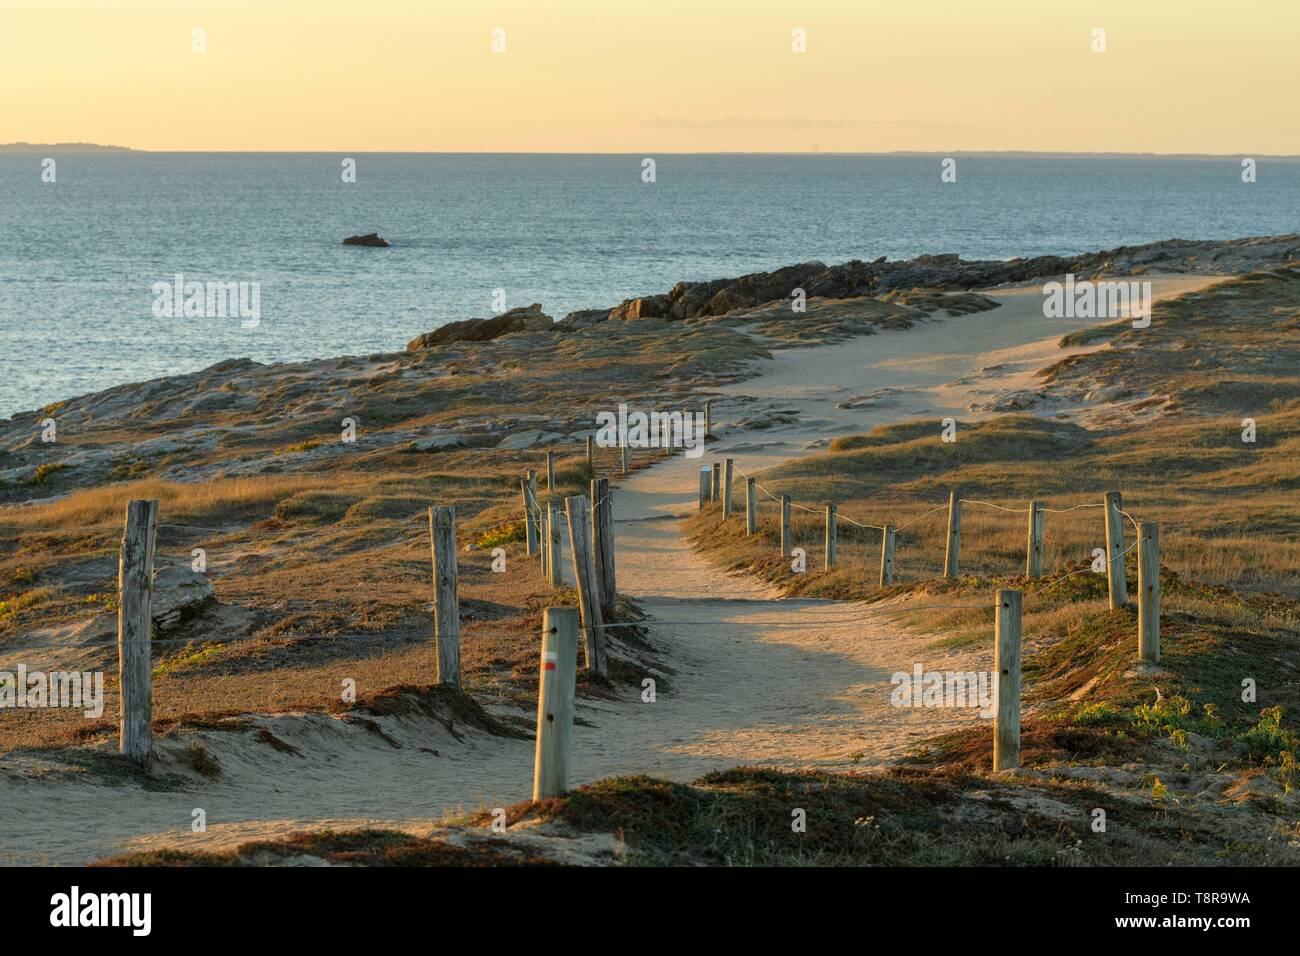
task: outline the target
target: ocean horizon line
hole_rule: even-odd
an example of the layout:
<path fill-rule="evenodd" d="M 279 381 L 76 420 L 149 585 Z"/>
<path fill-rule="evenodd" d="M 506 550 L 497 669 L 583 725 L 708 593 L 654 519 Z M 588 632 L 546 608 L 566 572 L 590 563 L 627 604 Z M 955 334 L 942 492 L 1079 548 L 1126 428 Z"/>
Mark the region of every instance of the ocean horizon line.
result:
<path fill-rule="evenodd" d="M 1190 152 L 1032 150 L 1001 150 L 979 149 L 862 151 L 818 150 L 744 150 L 728 151 L 706 150 L 666 150 L 658 149 L 598 151 L 551 150 L 450 150 L 354 149 L 343 147 L 332 149 L 274 150 L 202 149 L 153 149 L 89 143 L 53 143 L 47 144 L 18 142 L 0 144 L 0 154 L 23 154 L 49 150 L 75 154 L 214 155 L 247 156 L 283 155 L 287 156 L 351 154 L 360 155 L 457 156 L 570 156 L 581 157 L 661 155 L 686 156 L 875 157 L 972 157 L 1126 159 L 1233 159 L 1247 156 L 1258 159 L 1281 160 L 1300 160 L 1300 154 L 1280 154 L 1243 151 L 1219 153 Z"/>

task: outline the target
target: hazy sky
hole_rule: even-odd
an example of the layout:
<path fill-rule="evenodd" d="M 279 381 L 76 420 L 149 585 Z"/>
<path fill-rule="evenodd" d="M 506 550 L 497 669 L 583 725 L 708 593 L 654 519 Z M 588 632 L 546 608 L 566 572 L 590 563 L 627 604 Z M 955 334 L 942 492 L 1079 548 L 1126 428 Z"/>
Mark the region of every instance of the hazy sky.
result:
<path fill-rule="evenodd" d="M 0 141 L 86 141 L 162 150 L 537 151 L 924 151 L 1025 150 L 1194 152 L 1235 154 L 1300 153 L 1300 98 L 1295 92 L 1300 45 L 1300 1 L 1193 0 L 495 0 L 0 0 Z M 806 30 L 806 53 L 792 52 L 794 29 Z M 1106 52 L 1092 52 L 1095 28 L 1105 29 Z M 194 29 L 205 30 L 207 52 L 193 52 Z M 505 52 L 491 51 L 495 29 L 504 30 Z"/>

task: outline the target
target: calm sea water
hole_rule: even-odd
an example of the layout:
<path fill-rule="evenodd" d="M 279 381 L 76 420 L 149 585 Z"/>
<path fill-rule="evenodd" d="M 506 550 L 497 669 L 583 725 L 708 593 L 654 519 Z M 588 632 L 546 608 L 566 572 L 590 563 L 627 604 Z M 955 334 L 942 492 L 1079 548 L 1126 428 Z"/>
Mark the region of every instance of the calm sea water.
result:
<path fill-rule="evenodd" d="M 960 157 L 957 184 L 940 183 L 939 157 L 734 155 L 657 156 L 657 183 L 644 184 L 639 156 L 357 154 L 358 182 L 342 183 L 339 154 L 72 154 L 57 156 L 57 183 L 40 182 L 40 155 L 0 155 L 0 416 L 120 383 L 193 370 L 233 356 L 269 361 L 395 350 L 418 334 L 449 321 L 492 314 L 493 289 L 504 289 L 506 308 L 539 301 L 556 318 L 575 308 L 610 306 L 629 296 L 665 291 L 679 280 L 731 276 L 811 259 L 828 262 L 946 252 L 981 258 L 1073 253 L 1174 237 L 1221 238 L 1300 230 L 1300 160 L 1260 160 L 1257 183 L 1242 185 L 1238 160 Z M 155 318 L 151 286 L 180 272 L 192 280 L 258 282 L 262 317 L 257 329 L 245 329 L 237 318 Z M 390 249 L 343 248 L 343 237 L 375 230 L 392 242 Z"/>

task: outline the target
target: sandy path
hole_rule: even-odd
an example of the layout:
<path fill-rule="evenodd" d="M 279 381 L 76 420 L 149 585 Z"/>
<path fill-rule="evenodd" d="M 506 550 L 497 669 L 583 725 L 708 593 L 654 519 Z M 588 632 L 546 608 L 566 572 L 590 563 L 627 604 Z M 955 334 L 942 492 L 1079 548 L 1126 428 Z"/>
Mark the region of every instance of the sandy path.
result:
<path fill-rule="evenodd" d="M 840 602 L 778 600 L 754 580 L 721 574 L 689 548 L 677 516 L 693 507 L 700 461 L 678 456 L 621 482 L 615 493 L 619 589 L 640 598 L 653 616 L 655 638 L 675 672 L 654 703 L 642 703 L 638 689 L 622 688 L 615 699 L 581 703 L 574 749 L 576 783 L 632 772 L 683 780 L 739 764 L 837 769 L 876 764 L 897 756 L 918 740 L 980 717 L 971 708 L 901 709 L 890 706 L 890 675 L 920 662 L 928 669 L 986 669 L 988 655 L 936 651 L 932 642 L 900 633 L 875 611 Z M 217 848 L 313 826 L 375 823 L 421 829 L 456 810 L 507 805 L 531 796 L 532 743 L 470 732 L 461 741 L 428 722 L 385 718 L 381 724 L 401 749 L 366 731 L 327 716 L 264 717 L 258 721 L 302 755 L 249 745 L 247 736 L 212 732 L 197 735 L 223 766 L 220 779 L 179 792 L 145 792 L 133 784 L 111 787 L 84 780 L 36 777 L 43 763 L 34 757 L 0 759 L 0 863 L 78 863 L 130 848 Z M 1001 308 L 834 345 L 781 351 L 752 379 L 727 388 L 714 410 L 720 436 L 702 462 L 729 454 L 748 472 L 803 454 L 834 435 L 917 415 L 970 417 L 967 405 L 1025 385 L 1035 370 L 1064 355 L 1055 342 L 1074 326 L 1043 318 L 1037 289 L 998 291 Z M 764 406 L 799 409 L 798 424 L 746 432 L 725 424 L 739 415 L 752 416 Z M 868 410 L 840 409 L 843 399 L 881 388 L 897 389 L 888 404 Z M 1220 279 L 1157 279 L 1157 298 L 1198 288 Z M 175 768 L 180 743 L 159 743 L 158 769 Z M 207 833 L 189 832 L 194 808 L 207 812 Z"/>

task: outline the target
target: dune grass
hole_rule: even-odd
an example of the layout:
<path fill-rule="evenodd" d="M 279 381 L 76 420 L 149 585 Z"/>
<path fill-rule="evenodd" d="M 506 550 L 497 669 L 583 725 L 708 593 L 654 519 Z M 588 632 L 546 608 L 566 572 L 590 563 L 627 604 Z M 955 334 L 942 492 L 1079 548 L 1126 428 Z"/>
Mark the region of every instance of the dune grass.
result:
<path fill-rule="evenodd" d="M 998 587 L 1019 588 L 1024 596 L 1022 764 L 1031 772 L 1069 780 L 1092 779 L 1156 801 L 1216 813 L 1225 806 L 1252 806 L 1256 833 L 1268 831 L 1269 815 L 1293 813 L 1300 742 L 1300 497 L 1300 381 L 1294 373 L 1297 277 L 1292 269 L 1231 282 L 1173 302 L 1145 340 L 1133 329 L 1107 329 L 1119 346 L 1061 362 L 1042 374 L 1048 388 L 1079 395 L 1118 377 L 1128 390 L 1130 416 L 1117 411 L 1092 416 L 1090 427 L 1062 419 L 1018 414 L 958 423 L 956 442 L 944 443 L 938 421 L 909 421 L 836 440 L 824 451 L 757 474 L 769 495 L 790 494 L 795 502 L 792 543 L 807 553 L 807 571 L 796 574 L 779 548 L 779 504 L 760 491 L 757 534 L 746 535 L 743 512 L 724 521 L 716 504 L 690 518 L 692 538 L 707 556 L 728 570 L 756 574 L 793 595 L 888 603 L 883 605 L 899 627 L 933 635 L 948 647 L 986 650 L 992 642 L 993 594 Z M 1135 522 L 1157 521 L 1161 529 L 1161 662 L 1157 668 L 1138 666 L 1136 608 L 1109 609 L 1105 575 L 1092 571 L 1094 553 L 1105 546 L 1103 495 L 1115 489 L 1124 495 L 1126 547 L 1134 541 Z M 923 743 L 910 760 L 917 769 L 976 775 L 982 788 L 991 769 L 992 737 L 986 727 L 972 727 Z M 948 492 L 955 489 L 963 500 L 959 577 L 942 579 Z M 1044 576 L 1026 577 L 1028 507 L 1034 499 L 1046 504 Z M 881 531 L 853 523 L 898 526 L 895 585 L 879 587 Z M 824 566 L 824 504 L 834 500 L 839 514 L 836 567 Z M 1136 595 L 1135 553 L 1125 559 L 1130 596 Z M 1244 416 L 1254 420 L 1256 442 L 1243 442 Z M 1201 862 L 1235 858 L 1228 844 Z M 735 500 L 743 503 L 743 480 L 737 480 Z"/>
<path fill-rule="evenodd" d="M 398 459 L 398 467 L 333 475 L 275 474 L 192 483 L 145 479 L 77 491 L 51 502 L 6 509 L 7 532 L 0 536 L 0 653 L 8 639 L 20 646 L 35 633 L 42 640 L 115 609 L 118 542 L 126 502 L 132 498 L 158 498 L 160 515 L 156 564 L 189 564 L 194 547 L 206 549 L 207 575 L 222 606 L 247 612 L 241 632 L 230 634 L 209 611 L 155 644 L 154 717 L 159 724 L 226 713 L 234 700 L 248 713 L 338 709 L 342 676 L 353 679 L 362 693 L 431 680 L 436 672 L 427 508 L 432 501 L 456 506 L 462 623 L 462 674 L 467 690 L 486 699 L 528 705 L 534 697 L 542 606 L 577 603 L 572 590 L 555 591 L 544 581 L 538 561 L 525 555 L 518 479 L 528 467 L 540 472 L 539 501 L 586 493 L 592 472 L 580 447 L 556 447 L 556 489 L 546 492 L 543 451 L 461 452 L 435 470 Z M 110 720 L 88 723 L 69 708 L 7 711 L 0 749 L 100 742 L 115 732 Z M 91 649 L 105 675 L 105 715 L 117 713 L 116 647 L 106 643 Z M 624 629 L 615 642 L 641 657 L 654 653 L 634 631 Z M 616 449 L 598 449 L 596 467 L 604 475 L 615 467 Z M 491 548 L 505 548 L 509 575 L 491 572 Z M 614 679 L 640 680 L 645 667 L 615 668 Z M 23 656 L 30 667 L 40 667 L 46 653 L 34 649 Z M 651 456 L 633 455 L 633 468 L 648 466 Z M 637 612 L 623 604 L 620 620 Z"/>
<path fill-rule="evenodd" d="M 837 567 L 831 573 L 792 578 L 779 554 L 779 503 L 759 492 L 759 534 L 746 537 L 742 515 L 724 523 L 715 505 L 694 518 L 693 532 L 717 559 L 731 567 L 752 567 L 787 584 L 793 593 L 840 597 L 863 592 L 863 584 L 879 577 L 881 532 L 851 523 L 899 526 L 895 571 L 901 581 L 927 580 L 942 572 L 948 491 L 955 488 L 963 499 L 961 568 L 980 575 L 1024 572 L 1029 503 L 1036 499 L 1052 510 L 1045 515 L 1044 566 L 1049 574 L 1091 563 L 1094 549 L 1105 547 L 1103 495 L 1118 489 L 1133 520 L 1159 522 L 1163 562 L 1204 583 L 1300 595 L 1300 467 L 1299 399 L 1256 419 L 1266 444 L 1244 445 L 1234 423 L 1199 418 L 1100 434 L 1073 424 L 1023 415 L 960 424 L 956 443 L 942 443 L 937 422 L 920 421 L 879 428 L 867 435 L 837 439 L 827 451 L 763 472 L 757 480 L 772 495 L 786 494 L 815 513 L 794 509 L 794 543 L 808 551 L 810 567 L 823 571 L 825 501 L 835 501 L 839 513 Z M 744 482 L 737 478 L 735 500 L 744 504 Z M 1135 525 L 1126 520 L 1125 539 L 1131 543 Z"/>

